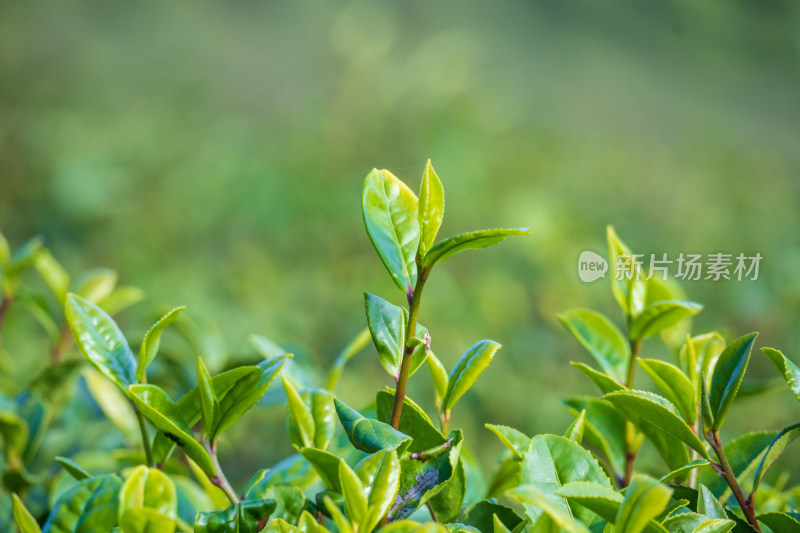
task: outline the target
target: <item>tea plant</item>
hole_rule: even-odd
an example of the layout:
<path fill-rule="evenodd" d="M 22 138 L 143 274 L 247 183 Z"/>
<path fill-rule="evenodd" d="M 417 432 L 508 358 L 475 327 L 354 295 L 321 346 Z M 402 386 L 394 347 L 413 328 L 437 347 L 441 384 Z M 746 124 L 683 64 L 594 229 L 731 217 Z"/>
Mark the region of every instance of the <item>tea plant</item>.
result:
<path fill-rule="evenodd" d="M 85 381 L 109 417 L 128 435 L 130 447 L 107 453 L 106 468 L 84 468 L 79 455 L 56 458 L 63 474 L 26 475 L 27 445 L 44 437 L 43 415 L 18 399 L 55 385 L 55 376 L 7 401 L 0 419 L 5 455 L 3 485 L 15 493 L 9 505 L 20 532 L 118 531 L 125 533 L 190 531 L 203 532 L 355 533 L 468 532 L 494 533 L 545 532 L 657 532 L 800 531 L 800 488 L 786 489 L 787 474 L 768 484 L 764 477 L 780 455 L 800 434 L 800 423 L 778 431 L 756 432 L 723 443 L 720 432 L 744 379 L 756 335 L 748 334 L 728 344 L 715 332 L 691 336 L 688 319 L 702 307 L 686 299 L 680 289 L 632 266 L 620 280 L 612 280 L 612 292 L 623 313 L 623 329 L 596 311 L 576 308 L 558 318 L 596 360 L 600 369 L 573 362 L 600 390 L 600 396 L 578 396 L 563 401 L 576 420 L 562 434 L 527 435 L 506 425 L 486 424 L 506 448 L 485 492 L 472 486 L 476 468 L 462 430 L 450 427 L 452 410 L 490 364 L 501 345 L 489 339 L 472 344 L 449 372 L 432 350 L 435 335 L 420 323 L 422 294 L 434 268 L 459 251 L 488 247 L 528 229 L 478 230 L 436 241 L 444 213 L 444 193 L 440 179 L 428 161 L 418 196 L 388 170 L 373 170 L 363 183 L 362 210 L 366 232 L 393 282 L 405 297 L 405 305 L 396 305 L 376 295 L 364 293 L 367 329 L 342 351 L 325 379 L 303 371 L 281 348 L 262 336 L 250 339 L 263 358 L 259 363 L 223 369 L 218 357 L 194 357 L 192 382 L 178 398 L 171 395 L 170 372 L 151 372 L 164 354 L 160 343 L 165 329 L 182 324 L 182 306 L 165 313 L 145 334 L 135 352 L 111 315 L 119 307 L 79 289 L 68 292 L 68 279 L 49 253 L 22 251 L 12 256 L 0 246 L 4 311 L 15 298 L 19 274 L 33 264 L 59 303 L 64 305 L 66 321 L 51 316 L 58 364 L 74 363 L 59 332 L 66 326 L 94 371 L 85 371 Z M 267 395 L 275 395 L 279 374 L 285 400 L 288 434 L 296 453 L 277 464 L 258 471 L 238 490 L 228 481 L 218 456 L 218 444 L 230 427 Z M 378 390 L 373 404 L 356 410 L 336 395 L 336 387 L 348 361 L 371 340 L 393 387 Z M 434 417 L 406 394 L 408 382 L 423 365 L 431 376 Z M 800 400 L 800 369 L 776 349 L 762 349 Z M 637 457 L 647 441 L 664 460 L 663 472 L 638 472 Z M 609 258 L 612 265 L 631 257 L 630 251 L 609 227 Z M 640 355 L 659 335 L 675 358 L 670 362 Z M 639 366 L 660 393 L 634 389 Z M 200 351 L 209 343 L 191 342 Z"/>

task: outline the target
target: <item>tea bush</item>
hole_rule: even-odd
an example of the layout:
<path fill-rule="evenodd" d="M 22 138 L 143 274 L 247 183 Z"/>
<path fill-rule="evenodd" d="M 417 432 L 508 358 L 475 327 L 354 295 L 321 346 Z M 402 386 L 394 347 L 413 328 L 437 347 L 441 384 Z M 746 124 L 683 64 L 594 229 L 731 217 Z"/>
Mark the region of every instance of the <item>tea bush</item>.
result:
<path fill-rule="evenodd" d="M 143 298 L 141 290 L 118 285 L 114 271 L 92 270 L 74 281 L 39 241 L 33 240 L 12 254 L 5 239 L 0 239 L 1 284 L 0 327 L 10 306 L 24 306 L 48 334 L 52 360 L 15 397 L 2 397 L 3 496 L 0 519 L 8 531 L 15 522 L 20 532 L 292 532 L 317 533 L 418 532 L 657 532 L 800 531 L 800 487 L 787 487 L 788 473 L 766 476 L 781 454 L 800 434 L 800 425 L 742 435 L 724 442 L 719 431 L 733 410 L 758 334 L 751 333 L 729 342 L 716 332 L 691 334 L 689 319 L 703 308 L 677 288 L 634 265 L 610 284 L 625 321 L 622 327 L 590 308 L 569 310 L 557 317 L 596 361 L 597 367 L 572 362 L 600 392 L 563 400 L 575 420 L 562 434 L 527 435 L 496 420 L 486 424 L 504 447 L 484 494 L 471 487 L 478 467 L 460 428 L 451 428 L 451 413 L 502 348 L 495 340 L 479 340 L 448 370 L 434 354 L 435 336 L 419 320 L 423 291 L 435 267 L 460 251 L 489 247 L 528 229 L 482 229 L 436 241 L 444 213 L 444 190 L 429 161 L 423 173 L 419 196 L 387 170 L 372 170 L 363 185 L 362 210 L 367 234 L 391 278 L 408 303 L 400 307 L 375 294 L 364 293 L 367 329 L 345 348 L 328 373 L 306 371 L 266 337 L 253 337 L 253 345 L 263 357 L 260 363 L 223 368 L 224 362 L 201 357 L 158 357 L 163 331 L 172 326 L 196 353 L 205 353 L 203 327 L 187 320 L 179 306 L 166 313 L 145 333 L 136 352 L 111 316 Z M 253 407 L 281 393 L 294 454 L 279 463 L 257 470 L 243 487 L 232 487 L 221 466 L 216 448 L 228 429 Z M 334 392 L 347 363 L 370 339 L 396 387 L 378 390 L 373 405 L 349 407 Z M 421 369 L 430 375 L 436 410 L 432 415 L 406 395 L 406 384 Z M 800 369 L 776 348 L 761 349 L 800 401 Z M 79 412 L 64 417 L 74 395 L 90 395 L 119 432 Z M 632 252 L 609 227 L 607 237 L 611 264 L 625 263 Z M 650 445 L 664 461 L 660 471 L 636 470 L 641 447 Z M 675 357 L 670 361 L 641 357 L 642 347 L 661 338 Z M 27 269 L 35 270 L 50 292 L 45 295 L 21 282 Z M 658 392 L 634 389 L 634 378 L 640 366 Z M 271 438 L 252 426 L 245 434 L 269 447 Z M 160 364 L 163 382 L 149 383 L 147 371 Z M 72 339 L 90 367 L 69 349 Z M 532 395 L 518 400 L 534 408 L 538 399 Z M 16 362 L 2 351 L 5 369 Z M 84 447 L 106 452 L 83 455 Z"/>

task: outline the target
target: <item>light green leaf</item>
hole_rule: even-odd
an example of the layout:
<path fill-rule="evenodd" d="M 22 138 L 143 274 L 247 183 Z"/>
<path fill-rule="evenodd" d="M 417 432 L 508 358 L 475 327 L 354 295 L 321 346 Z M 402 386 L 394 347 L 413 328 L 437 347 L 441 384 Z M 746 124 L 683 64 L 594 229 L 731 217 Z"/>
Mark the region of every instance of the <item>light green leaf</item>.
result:
<path fill-rule="evenodd" d="M 688 472 L 694 469 L 709 466 L 711 464 L 708 460 L 702 459 L 696 459 L 677 469 L 663 476 L 658 480 L 662 483 L 667 483 L 673 480 L 683 477 Z"/>
<path fill-rule="evenodd" d="M 378 451 L 359 465 L 358 475 L 365 490 L 368 507 L 359 525 L 359 531 L 371 531 L 376 527 L 389 510 L 398 492 L 400 479 L 400 463 L 396 451 L 392 449 Z"/>
<path fill-rule="evenodd" d="M 571 362 L 570 365 L 578 369 L 586 375 L 604 394 L 625 389 L 625 386 L 621 384 L 613 378 L 582 363 L 575 362 Z"/>
<path fill-rule="evenodd" d="M 515 496 L 521 501 L 533 523 L 540 519 L 543 514 L 548 516 L 564 533 L 589 533 L 589 529 L 574 518 L 559 496 L 545 492 L 533 484 L 523 484 L 507 492 L 510 496 Z M 535 519 L 531 517 L 531 513 L 535 515 Z"/>
<path fill-rule="evenodd" d="M 702 310 L 702 306 L 695 302 L 676 300 L 666 300 L 649 305 L 642 310 L 632 322 L 629 331 L 630 338 L 639 340 L 650 337 L 676 324 L 682 320 L 696 314 Z"/>
<path fill-rule="evenodd" d="M 489 424 L 485 424 L 485 427 L 494 433 L 498 437 L 505 447 L 509 449 L 518 459 L 522 459 L 523 456 L 530 447 L 531 439 L 520 431 L 508 426 Z"/>
<path fill-rule="evenodd" d="M 498 243 L 513 235 L 525 235 L 530 234 L 529 228 L 519 228 L 511 229 L 499 228 L 493 229 L 481 230 L 463 233 L 453 236 L 441 241 L 428 250 L 423 259 L 422 264 L 423 268 L 429 268 L 457 253 L 465 250 L 485 248 Z"/>
<path fill-rule="evenodd" d="M 116 271 L 108 268 L 93 268 L 80 275 L 75 284 L 74 293 L 78 296 L 90 302 L 96 304 L 101 300 L 110 295 L 117 283 L 118 279 L 118 275 Z"/>
<path fill-rule="evenodd" d="M 757 490 L 759 485 L 766 473 L 778 458 L 789 445 L 800 437 L 800 424 L 796 424 L 787 427 L 782 430 L 769 445 L 766 452 L 761 461 L 755 475 L 755 479 L 753 487 L 753 493 Z"/>
<path fill-rule="evenodd" d="M 420 230 L 419 256 L 424 257 L 426 253 L 433 245 L 442 221 L 444 212 L 444 193 L 443 186 L 431 163 L 429 158 L 422 177 L 418 209 L 418 218 Z"/>
<path fill-rule="evenodd" d="M 215 468 L 207 451 L 200 443 L 195 440 L 191 427 L 180 413 L 176 405 L 162 389 L 153 385 L 131 385 L 130 390 L 134 402 L 139 410 L 158 430 L 162 432 L 172 441 L 210 477 L 216 475 Z"/>
<path fill-rule="evenodd" d="M 304 510 L 300 516 L 297 525 L 298 529 L 303 533 L 330 533 L 323 525 L 319 524 L 315 518 L 307 511 Z"/>
<path fill-rule="evenodd" d="M 397 380 L 399 375 L 406 342 L 405 336 L 407 317 L 406 309 L 394 305 L 370 293 L 364 293 L 368 326 L 382 365 L 387 372 Z"/>
<path fill-rule="evenodd" d="M 211 512 L 199 512 L 194 523 L 194 533 L 257 533 L 262 529 L 271 513 L 276 509 L 276 500 L 267 499 L 242 501 L 224 510 Z"/>
<path fill-rule="evenodd" d="M 351 524 L 339 508 L 327 495 L 323 500 L 324 505 L 334 522 L 339 533 L 355 533 L 354 529 Z"/>
<path fill-rule="evenodd" d="M 694 386 L 686 375 L 677 367 L 668 363 L 654 359 L 637 359 L 640 365 L 666 398 L 676 406 L 682 417 L 689 425 L 693 425 L 697 417 L 697 410 L 695 402 L 696 391 Z"/>
<path fill-rule="evenodd" d="M 339 478 L 346 506 L 346 515 L 351 522 L 359 523 L 364 519 L 367 512 L 368 503 L 364 487 L 360 479 L 353 469 L 348 466 L 344 461 L 339 463 Z"/>
<path fill-rule="evenodd" d="M 722 426 L 727 413 L 735 398 L 744 376 L 749 360 L 753 344 L 757 333 L 752 333 L 739 338 L 728 345 L 719 357 L 716 363 L 709 391 L 709 402 L 714 423 L 713 429 L 718 429 Z"/>
<path fill-rule="evenodd" d="M 616 300 L 626 316 L 635 317 L 639 314 L 644 306 L 646 297 L 646 283 L 640 268 L 636 267 L 623 276 L 611 276 L 612 291 Z M 609 268 L 615 273 L 619 265 L 624 265 L 618 258 L 627 256 L 630 262 L 632 256 L 631 251 L 619 238 L 612 226 L 607 226 L 607 238 L 609 253 Z"/>
<path fill-rule="evenodd" d="M 640 474 L 636 474 L 627 488 L 623 502 L 618 512 L 615 522 L 616 529 L 622 533 L 639 533 L 644 530 L 651 520 L 658 516 L 670 500 L 672 490 L 661 484 L 656 480 Z"/>
<path fill-rule="evenodd" d="M 13 457 L 15 462 L 19 462 L 29 440 L 29 430 L 27 422 L 21 417 L 11 412 L 4 412 L 0 411 L 0 435 L 3 439 L 5 450 L 9 457 Z"/>
<path fill-rule="evenodd" d="M 129 286 L 117 286 L 109 294 L 98 301 L 97 305 L 107 312 L 109 315 L 113 316 L 122 311 L 145 299 L 145 294 L 143 290 L 137 287 Z"/>
<path fill-rule="evenodd" d="M 215 418 L 216 413 L 219 408 L 219 401 L 215 393 L 211 377 L 201 357 L 197 357 L 198 390 L 201 402 L 201 414 L 202 434 L 208 437 L 211 433 Z"/>
<path fill-rule="evenodd" d="M 283 385 L 287 398 L 287 423 L 291 442 L 296 446 L 301 447 L 314 447 L 314 422 L 310 409 L 284 375 L 282 378 Z"/>
<path fill-rule="evenodd" d="M 501 348 L 500 344 L 490 340 L 482 340 L 471 346 L 458 361 L 449 376 L 447 391 L 443 400 L 443 410 L 450 410 L 456 403 L 472 386 L 480 375 L 488 366 L 497 351 Z"/>
<path fill-rule="evenodd" d="M 698 490 L 697 510 L 698 514 L 704 515 L 711 519 L 726 519 L 727 516 L 722 506 L 716 498 L 705 485 L 700 484 Z"/>
<path fill-rule="evenodd" d="M 366 452 L 371 453 L 387 448 L 397 448 L 400 454 L 412 443 L 410 437 L 396 430 L 390 425 L 374 419 L 368 419 L 339 400 L 334 398 L 336 411 L 348 438 L 355 448 Z"/>
<path fill-rule="evenodd" d="M 618 328 L 603 315 L 589 309 L 574 309 L 558 315 L 559 321 L 570 331 L 598 362 L 604 371 L 620 383 L 626 379 L 628 363 L 630 356 L 630 345 Z"/>
<path fill-rule="evenodd" d="M 628 419 L 635 422 L 641 418 L 653 424 L 686 444 L 696 451 L 705 459 L 709 459 L 709 455 L 702 442 L 687 424 L 681 419 L 673 405 L 663 397 L 645 391 L 627 390 L 606 394 L 603 399 L 610 402 Z"/>
<path fill-rule="evenodd" d="M 56 456 L 55 459 L 72 477 L 78 481 L 92 477 L 89 473 L 73 460 L 65 457 Z"/>
<path fill-rule="evenodd" d="M 800 401 L 800 368 L 787 358 L 781 351 L 771 348 L 765 347 L 761 350 L 770 360 L 783 377 L 790 389 Z"/>
<path fill-rule="evenodd" d="M 556 493 L 557 495 L 567 499 L 569 501 L 582 506 L 591 511 L 604 520 L 613 523 L 615 520 L 623 501 L 623 496 L 610 487 L 605 485 L 586 481 L 575 481 L 563 485 Z"/>
<path fill-rule="evenodd" d="M 418 200 L 415 194 L 400 180 L 387 170 L 373 169 L 365 179 L 362 197 L 362 214 L 367 232 L 384 265 L 397 286 L 405 293 L 413 291 L 417 276 L 416 254 L 419 248 L 420 230 L 418 219 Z"/>
<path fill-rule="evenodd" d="M 338 355 L 329 373 L 326 387 L 329 391 L 334 392 L 343 372 L 344 368 L 349 360 L 364 348 L 365 348 L 371 339 L 371 333 L 367 327 L 355 337 L 349 343 Z"/>
<path fill-rule="evenodd" d="M 119 493 L 122 481 L 114 474 L 89 478 L 77 483 L 70 489 L 61 494 L 53 507 L 43 528 L 44 533 L 78 533 L 100 531 L 109 531 L 116 526 L 118 517 Z"/>
<path fill-rule="evenodd" d="M 257 371 L 248 374 L 234 384 L 226 395 L 219 397 L 219 408 L 210 437 L 212 442 L 216 441 L 223 432 L 257 403 L 267 390 L 287 359 L 292 357 L 291 353 L 265 360 L 256 365 Z"/>
<path fill-rule="evenodd" d="M 293 444 L 299 447 L 310 447 L 324 449 L 331 443 L 335 430 L 335 421 L 333 395 L 326 390 L 316 389 L 308 390 L 298 393 L 284 375 L 283 382 L 288 401 L 287 408 L 287 421 L 290 438 Z"/>
<path fill-rule="evenodd" d="M 339 478 L 339 465 L 343 462 L 342 458 L 330 452 L 324 450 L 313 448 L 302 448 L 297 451 L 310 463 L 325 485 L 327 487 L 337 492 L 342 493 L 342 487 Z"/>
<path fill-rule="evenodd" d="M 611 404 L 596 397 L 588 396 L 580 396 L 566 399 L 562 402 L 572 415 L 578 417 L 581 412 L 585 412 L 584 435 L 585 442 L 595 448 L 600 454 L 606 458 L 613 471 L 617 474 L 623 473 L 625 466 L 625 452 L 622 439 L 625 429 L 625 421 Z"/>
<path fill-rule="evenodd" d="M 120 519 L 126 510 L 137 510 L 141 508 L 148 508 L 167 518 L 174 519 L 177 513 L 177 497 L 175 485 L 165 473 L 157 469 L 144 466 L 137 466 L 128 476 L 120 490 Z"/>
<path fill-rule="evenodd" d="M 176 524 L 175 520 L 163 515 L 152 509 L 146 508 L 126 509 L 122 514 L 119 521 L 119 529 L 120 533 L 173 533 L 176 529 Z"/>
<path fill-rule="evenodd" d="M 136 373 L 136 380 L 142 382 L 146 382 L 146 369 L 156 356 L 160 345 L 161 336 L 163 332 L 169 325 L 173 323 L 181 311 L 185 310 L 186 306 L 182 306 L 173 309 L 159 319 L 146 333 L 140 347 Z"/>
<path fill-rule="evenodd" d="M 429 352 L 426 362 L 432 379 L 437 401 L 439 407 L 446 394 L 448 388 L 449 380 L 448 374 L 444 366 L 438 358 L 431 352 Z"/>
<path fill-rule="evenodd" d="M 70 279 L 68 274 L 61 265 L 52 255 L 49 250 L 42 248 L 36 255 L 34 262 L 34 266 L 41 278 L 56 297 L 59 303 L 63 306 L 69 287 Z"/>
<path fill-rule="evenodd" d="M 589 527 L 600 520 L 593 512 L 579 506 L 571 505 L 563 498 L 557 495 L 557 491 L 565 484 L 575 481 L 591 481 L 610 487 L 610 481 L 594 457 L 585 449 L 576 443 L 560 436 L 550 435 L 538 435 L 533 438 L 529 448 L 524 455 L 520 471 L 520 485 L 533 484 L 547 497 L 551 507 L 559 509 L 563 514 L 574 516 Z M 532 523 L 538 519 L 542 511 L 538 504 L 526 504 L 523 499 L 523 506 Z"/>
<path fill-rule="evenodd" d="M 21 533 L 41 533 L 41 530 L 37 522 L 25 506 L 21 499 L 15 493 L 12 494 L 14 519 Z"/>
<path fill-rule="evenodd" d="M 582 410 L 566 430 L 564 436 L 569 439 L 579 444 L 582 443 L 586 421 L 586 414 L 585 410 Z"/>
<path fill-rule="evenodd" d="M 123 334 L 115 322 L 107 313 L 91 302 L 75 294 L 69 293 L 66 300 L 66 317 L 77 344 L 83 354 L 92 365 L 126 394 L 129 386 L 136 383 L 136 360 Z"/>
<path fill-rule="evenodd" d="M 132 444 L 138 442 L 141 437 L 136 415 L 130 401 L 126 395 L 99 373 L 92 369 L 84 367 L 83 376 L 89 392 L 105 415 L 124 435 L 128 442 Z"/>

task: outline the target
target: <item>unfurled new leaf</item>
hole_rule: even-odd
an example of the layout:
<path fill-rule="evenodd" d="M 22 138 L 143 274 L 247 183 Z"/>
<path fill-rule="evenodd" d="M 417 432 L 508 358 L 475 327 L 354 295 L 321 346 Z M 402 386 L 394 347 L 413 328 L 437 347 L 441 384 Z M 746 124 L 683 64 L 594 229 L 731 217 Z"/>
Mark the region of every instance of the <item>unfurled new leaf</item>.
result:
<path fill-rule="evenodd" d="M 480 375 L 488 366 L 497 351 L 501 348 L 500 344 L 490 340 L 483 340 L 474 344 L 464 353 L 450 373 L 448 381 L 448 387 L 442 403 L 443 410 L 450 410 L 456 403 L 472 386 Z"/>
<path fill-rule="evenodd" d="M 137 363 L 136 376 L 137 381 L 142 382 L 146 382 L 146 369 L 156 356 L 160 345 L 161 336 L 163 332 L 168 326 L 174 322 L 180 312 L 186 309 L 185 305 L 173 309 L 163 316 L 147 331 L 141 344 Z"/>
<path fill-rule="evenodd" d="M 319 389 L 314 389 L 298 392 L 284 375 L 283 383 L 287 398 L 287 423 L 291 440 L 294 446 L 326 449 L 332 438 L 335 428 L 335 421 L 333 395 L 327 391 Z"/>
<path fill-rule="evenodd" d="M 434 244 L 444 213 L 444 193 L 442 184 L 429 159 L 426 164 L 421 183 L 418 207 L 418 216 L 420 231 L 419 257 L 424 257 L 427 252 Z"/>
<path fill-rule="evenodd" d="M 526 228 L 517 228 L 513 229 L 493 229 L 481 230 L 459 234 L 441 241 L 429 249 L 422 261 L 423 268 L 429 268 L 457 253 L 465 250 L 485 248 L 498 243 L 513 235 L 525 235 L 530 234 L 530 230 Z"/>
<path fill-rule="evenodd" d="M 639 314 L 645 305 L 646 293 L 646 283 L 640 268 L 635 262 L 630 250 L 618 237 L 612 226 L 607 226 L 607 240 L 609 252 L 609 267 L 615 271 L 619 269 L 623 271 L 623 276 L 611 276 L 612 291 L 616 300 L 627 317 L 635 317 Z"/>
<path fill-rule="evenodd" d="M 665 397 L 677 407 L 684 420 L 691 426 L 696 422 L 697 410 L 695 402 L 696 396 L 695 388 L 687 376 L 679 369 L 673 365 L 656 359 L 638 359 L 638 362 Z"/>
<path fill-rule="evenodd" d="M 210 375 L 202 359 L 198 356 L 197 361 L 198 391 L 201 403 L 201 416 L 202 432 L 205 437 L 211 435 L 216 414 L 219 408 L 219 401 L 214 390 Z"/>
<path fill-rule="evenodd" d="M 781 351 L 771 348 L 765 347 L 761 350 L 770 360 L 783 377 L 790 389 L 800 401 L 800 368 L 791 361 Z"/>
<path fill-rule="evenodd" d="M 21 499 L 15 493 L 12 494 L 13 506 L 13 513 L 14 519 L 19 529 L 20 533 L 41 533 L 41 530 L 37 522 L 25 506 Z"/>
<path fill-rule="evenodd" d="M 416 283 L 417 275 L 416 255 L 419 248 L 420 232 L 418 217 L 418 200 L 415 194 L 400 180 L 387 170 L 373 169 L 365 179 L 362 197 L 362 214 L 367 232 L 377 252 L 396 285 L 405 293 L 412 291 Z"/>

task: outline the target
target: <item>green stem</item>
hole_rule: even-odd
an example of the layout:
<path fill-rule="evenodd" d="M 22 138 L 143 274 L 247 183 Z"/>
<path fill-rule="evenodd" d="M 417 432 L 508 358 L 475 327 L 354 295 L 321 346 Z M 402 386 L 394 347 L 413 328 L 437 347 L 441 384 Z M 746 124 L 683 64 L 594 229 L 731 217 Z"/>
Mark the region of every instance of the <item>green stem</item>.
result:
<path fill-rule="evenodd" d="M 142 438 L 142 442 L 145 454 L 147 466 L 151 468 L 154 467 L 154 461 L 150 442 L 147 427 L 143 416 L 136 406 L 132 402 L 133 409 L 136 414 Z"/>
<path fill-rule="evenodd" d="M 441 433 L 446 436 L 448 433 L 450 418 L 450 409 L 441 411 Z"/>
<path fill-rule="evenodd" d="M 406 386 L 409 375 L 411 359 L 413 352 L 413 347 L 409 342 L 416 332 L 417 315 L 421 297 L 422 290 L 430 272 L 430 268 L 424 268 L 419 272 L 415 288 L 408 296 L 409 304 L 409 315 L 405 334 L 406 341 L 395 393 L 391 421 L 391 426 L 396 429 L 399 427 L 400 418 L 405 397 Z"/>
<path fill-rule="evenodd" d="M 60 331 L 59 341 L 53 348 L 51 355 L 53 362 L 60 362 L 62 359 L 64 354 L 69 347 L 73 337 L 70 329 L 68 325 L 64 324 Z"/>
<path fill-rule="evenodd" d="M 719 461 L 722 468 L 721 474 L 731 489 L 742 511 L 750 525 L 758 532 L 762 532 L 756 519 L 752 502 L 745 499 L 740 486 L 723 450 L 718 430 L 715 429 L 710 431 L 706 434 L 706 438 L 714 451 Z"/>
<path fill-rule="evenodd" d="M 219 463 L 215 444 L 213 442 L 211 446 L 208 450 L 211 457 L 215 472 L 215 475 L 209 478 L 211 482 L 222 490 L 231 502 L 232 504 L 236 504 L 240 501 L 238 496 L 224 474 Z"/>
<path fill-rule="evenodd" d="M 634 424 L 630 421 L 626 421 L 624 431 L 625 473 L 624 472 L 623 486 L 628 486 L 632 478 L 634 463 L 638 451 L 634 449 L 635 431 Z M 635 375 L 636 359 L 641 347 L 641 341 L 630 339 L 630 349 L 631 355 L 630 357 L 625 385 L 628 388 L 632 388 Z"/>

